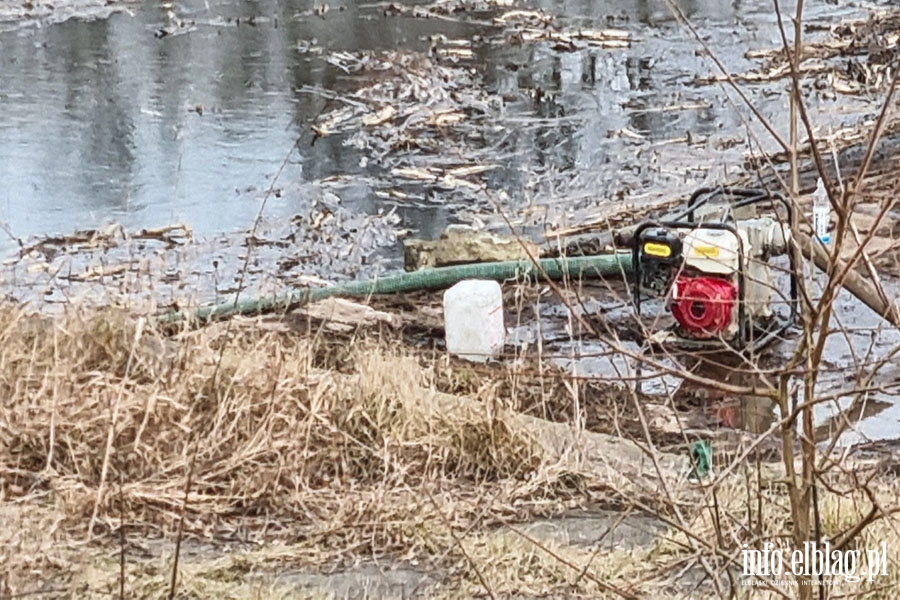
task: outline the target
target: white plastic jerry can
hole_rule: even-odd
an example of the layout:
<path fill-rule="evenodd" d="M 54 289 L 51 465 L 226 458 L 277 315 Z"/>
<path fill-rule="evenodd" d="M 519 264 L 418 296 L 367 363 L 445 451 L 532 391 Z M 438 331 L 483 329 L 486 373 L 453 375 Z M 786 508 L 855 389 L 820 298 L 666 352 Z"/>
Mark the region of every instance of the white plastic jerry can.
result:
<path fill-rule="evenodd" d="M 499 283 L 489 280 L 466 280 L 456 284 L 444 293 L 443 300 L 445 333 L 447 349 L 450 353 L 475 362 L 484 362 L 500 355 L 505 341 L 505 332 L 502 293 Z"/>

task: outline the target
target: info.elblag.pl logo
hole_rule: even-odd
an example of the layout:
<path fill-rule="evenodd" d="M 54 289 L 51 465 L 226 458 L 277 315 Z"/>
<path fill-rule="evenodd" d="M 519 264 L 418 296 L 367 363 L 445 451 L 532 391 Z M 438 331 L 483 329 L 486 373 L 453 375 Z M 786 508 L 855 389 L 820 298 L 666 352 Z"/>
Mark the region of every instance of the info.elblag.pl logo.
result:
<path fill-rule="evenodd" d="M 749 578 L 747 584 L 757 581 L 771 585 L 791 584 L 789 580 L 797 578 L 807 578 L 806 583 L 836 583 L 843 581 L 854 583 L 865 579 L 871 583 L 878 577 L 887 576 L 887 548 L 884 542 L 878 548 L 865 550 L 855 549 L 844 550 L 831 548 L 830 543 L 805 542 L 803 547 L 793 550 L 776 547 L 774 543 L 766 542 L 761 550 L 749 549 L 745 543 L 742 550 L 743 568 L 743 576 Z"/>

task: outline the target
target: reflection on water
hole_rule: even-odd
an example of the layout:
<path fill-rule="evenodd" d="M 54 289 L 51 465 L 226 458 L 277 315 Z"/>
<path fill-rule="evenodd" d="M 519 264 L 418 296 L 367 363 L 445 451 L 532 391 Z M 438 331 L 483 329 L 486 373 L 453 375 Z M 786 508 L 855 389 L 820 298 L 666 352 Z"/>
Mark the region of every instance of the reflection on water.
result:
<path fill-rule="evenodd" d="M 19 29 L 0 33 L 0 97 L 4 118 L 0 124 L 0 178 L 3 182 L 0 217 L 19 237 L 95 225 L 110 217 L 135 227 L 185 221 L 201 231 L 217 232 L 246 227 L 255 214 L 260 189 L 264 189 L 303 128 L 322 110 L 323 101 L 296 93 L 303 86 L 334 88 L 341 86 L 340 74 L 318 57 L 297 51 L 298 42 L 316 40 L 320 46 L 347 49 L 414 44 L 430 23 L 383 20 L 376 29 L 352 7 L 329 18 L 295 18 L 295 13 L 312 7 L 312 2 L 298 4 L 236 2 L 217 3 L 214 14 L 196 7 L 178 18 L 196 20 L 195 32 L 157 39 L 153 33 L 170 21 L 165 11 L 152 9 L 95 22 L 70 21 L 58 26 Z M 340 140 L 327 139 L 290 160 L 282 176 L 285 182 L 316 178 L 354 170 L 359 159 L 348 155 Z M 292 206 L 272 204 L 271 217 L 290 216 Z M 254 26 L 237 24 L 237 19 L 265 14 Z"/>
<path fill-rule="evenodd" d="M 481 29 L 461 21 L 386 17 L 355 2 L 333 6 L 325 16 L 313 15 L 313 0 L 292 3 L 228 1 L 209 6 L 196 0 L 182 4 L 177 16 L 161 5 L 146 5 L 135 13 L 92 22 L 72 21 L 48 27 L 10 27 L 0 33 L 0 103 L 4 117 L 0 124 L 0 219 L 18 236 L 66 231 L 115 219 L 132 228 L 186 222 L 199 231 L 211 233 L 246 227 L 254 218 L 260 196 L 301 131 L 325 108 L 324 99 L 298 91 L 308 87 L 347 93 L 354 81 L 314 51 L 405 48 L 426 51 L 432 35 L 469 39 Z M 617 168 L 606 132 L 624 126 L 656 138 L 690 127 L 709 127 L 722 113 L 654 114 L 622 109 L 623 94 L 641 94 L 649 102 L 670 100 L 673 73 L 697 63 L 691 44 L 682 42 L 679 52 L 657 41 L 626 51 L 557 52 L 545 46 L 489 45 L 482 50 L 485 80 L 510 102 L 506 114 L 573 118 L 566 124 L 531 128 L 510 135 L 497 147 L 521 158 L 514 169 L 498 172 L 492 183 L 515 190 L 522 182 L 521 167 L 612 171 Z M 344 201 L 369 212 L 379 207 L 358 156 L 336 136 L 305 145 L 287 162 L 283 181 L 316 180 L 341 173 L 362 177 L 345 192 Z M 614 0 L 607 3 L 569 0 L 530 3 L 583 25 L 627 27 L 651 38 L 662 30 L 676 31 L 660 0 Z M 728 25 L 742 9 L 741 3 L 681 0 L 681 8 L 698 19 Z M 406 226 L 422 231 L 437 230 L 431 223 L 439 211 L 406 210 Z M 290 198 L 269 204 L 268 215 L 275 219 L 291 216 Z M 187 33 L 156 38 L 161 29 Z M 645 30 L 640 22 L 662 29 Z"/>
<path fill-rule="evenodd" d="M 0 29 L 0 219 L 19 237 L 97 226 L 112 218 L 131 228 L 186 223 L 202 234 L 246 228 L 255 217 L 263 191 L 289 154 L 281 181 L 288 183 L 347 175 L 339 192 L 345 205 L 367 212 L 394 208 L 373 193 L 386 174 L 339 136 L 303 142 L 289 155 L 290 148 L 315 117 L 341 103 L 303 90 L 313 89 L 340 96 L 352 93 L 359 81 L 326 61 L 329 51 L 402 49 L 426 53 L 435 37 L 475 40 L 476 68 L 489 88 L 503 99 L 496 126 L 471 140 L 477 159 L 500 164 L 486 180 L 492 187 L 505 189 L 514 203 L 525 194 L 551 206 L 563 198 L 589 198 L 595 205 L 650 185 L 665 187 L 684 178 L 678 170 L 701 162 L 681 145 L 653 147 L 690 131 L 701 136 L 740 129 L 742 124 L 716 87 L 699 90 L 690 85 L 694 73 L 709 71 L 709 62 L 696 54 L 696 44 L 673 20 L 663 0 L 533 0 L 520 6 L 543 9 L 573 28 L 613 26 L 629 30 L 637 39 L 631 48 L 612 50 L 588 47 L 562 52 L 547 44 L 516 44 L 490 37 L 499 31 L 485 28 L 491 13 L 460 13 L 447 20 L 384 15 L 381 9 L 351 0 L 331 4 L 325 15 L 316 14 L 314 0 L 292 2 L 229 0 L 213 3 L 190 0 L 176 5 L 142 4 L 134 15 L 120 14 L 104 21 L 75 21 L 42 27 L 7 24 Z M 747 65 L 736 42 L 742 35 L 767 46 L 778 42 L 767 0 L 677 0 L 729 68 Z M 422 195 L 430 209 L 396 200 L 405 227 L 427 237 L 454 217 L 454 209 L 439 207 L 426 190 Z M 272 219 L 290 218 L 298 202 L 287 195 L 269 202 L 266 216 Z M 625 142 L 615 133 L 625 130 L 639 137 Z M 0 251 L 9 249 L 9 239 L 0 235 Z M 780 108 L 784 98 L 760 100 Z"/>
<path fill-rule="evenodd" d="M 775 420 L 776 413 L 774 404 L 769 398 L 751 395 L 743 395 L 739 396 L 705 386 L 690 380 L 683 380 L 673 395 L 676 405 L 697 405 L 714 426 L 743 430 L 755 434 L 765 433 Z M 708 380 L 738 386 L 766 388 L 764 381 L 757 374 L 735 365 L 731 366 L 703 361 L 697 367 L 695 374 Z"/>

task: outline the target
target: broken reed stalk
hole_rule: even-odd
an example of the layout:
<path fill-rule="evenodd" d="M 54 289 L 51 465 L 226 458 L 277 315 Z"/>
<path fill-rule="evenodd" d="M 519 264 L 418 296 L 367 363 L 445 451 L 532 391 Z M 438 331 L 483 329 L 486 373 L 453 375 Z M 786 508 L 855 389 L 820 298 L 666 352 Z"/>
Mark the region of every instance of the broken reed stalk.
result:
<path fill-rule="evenodd" d="M 125 511 L 122 484 L 122 469 L 119 460 L 118 448 L 116 448 L 116 459 L 118 474 L 118 496 L 119 518 L 120 523 L 118 540 L 119 544 L 119 596 L 120 600 L 125 600 L 126 561 L 126 542 L 125 519 Z"/>

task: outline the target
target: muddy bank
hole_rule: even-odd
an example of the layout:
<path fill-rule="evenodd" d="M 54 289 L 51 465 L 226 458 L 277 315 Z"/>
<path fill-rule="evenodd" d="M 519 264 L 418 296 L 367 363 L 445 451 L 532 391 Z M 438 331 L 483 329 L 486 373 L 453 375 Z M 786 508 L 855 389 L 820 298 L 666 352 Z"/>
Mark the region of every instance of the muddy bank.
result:
<path fill-rule="evenodd" d="M 248 577 L 268 556 L 265 572 L 351 570 L 358 559 L 415 562 L 423 569 L 442 572 L 430 579 L 444 595 L 471 582 L 465 556 L 481 556 L 486 566 L 498 555 L 516 562 L 532 551 L 512 533 L 496 536 L 491 530 L 582 506 L 614 506 L 631 495 L 653 505 L 661 474 L 631 440 L 598 433 L 574 434 L 568 426 L 523 415 L 507 406 L 508 398 L 482 388 L 476 399 L 442 393 L 430 383 L 434 378 L 471 384 L 472 378 L 454 365 L 433 363 L 426 352 L 413 354 L 385 337 L 321 335 L 237 322 L 170 339 L 123 311 L 87 312 L 57 320 L 28 316 L 3 309 L 0 390 L 7 399 L 0 422 L 2 462 L 19 466 L 0 469 L 2 548 L 20 549 L 6 564 L 16 563 L 0 582 L 19 593 L 40 588 L 26 568 L 34 558 L 31 540 L 56 541 L 38 564 L 60 589 L 112 590 L 117 578 L 108 559 L 82 560 L 70 545 L 71 539 L 120 540 L 129 572 L 141 575 L 128 586 L 144 595 L 164 581 L 175 523 L 170 518 L 186 508 L 185 538 L 184 556 L 182 588 L 205 596 L 214 588 L 239 598 L 242 589 L 221 587 L 246 564 Z M 662 456 L 666 480 L 679 495 L 694 493 L 683 482 L 686 458 Z M 105 395 L 119 384 L 122 390 L 112 422 L 101 416 Z M 464 523 L 481 534 L 469 538 L 463 550 L 453 545 L 455 529 Z M 533 585 L 549 591 L 564 585 L 561 571 L 554 570 Z M 193 471 L 184 506 L 176 489 L 187 468 Z M 59 380 L 58 392 L 46 397 L 40 381 Z M 57 518 L 57 525 L 35 538 L 44 518 Z M 517 567 L 511 580 L 497 579 L 497 586 L 520 586 Z M 589 557 L 589 548 L 572 547 L 573 556 Z M 626 464 L 643 474 L 628 480 Z M 281 372 L 273 389 L 272 369 Z M 265 388 L 273 394 L 260 403 Z M 20 505 L 33 508 L 23 516 Z"/>
<path fill-rule="evenodd" d="M 308 104 L 297 105 L 299 156 L 286 162 L 279 181 L 241 188 L 234 194 L 242 219 L 237 233 L 203 233 L 206 227 L 231 222 L 231 198 L 210 204 L 199 195 L 190 210 L 205 228 L 153 227 L 103 226 L 78 235 L 18 236 L 13 225 L 4 238 L 12 251 L 0 270 L 5 295 L 42 310 L 62 312 L 71 301 L 94 306 L 114 304 L 145 312 L 276 293 L 325 282 L 375 277 L 399 268 L 400 241 L 411 234 L 432 238 L 450 219 L 505 231 L 511 226 L 537 241 L 596 222 L 602 230 L 628 225 L 659 203 L 677 201 L 701 183 L 719 183 L 736 171 L 745 177 L 755 156 L 761 175 L 749 175 L 751 183 L 773 184 L 774 176 L 766 168 L 784 169 L 784 156 L 770 151 L 762 161 L 749 133 L 736 126 L 720 86 L 697 81 L 690 70 L 709 68 L 688 37 L 674 43 L 665 36 L 679 31 L 674 23 L 643 24 L 621 18 L 604 21 L 599 13 L 576 24 L 560 10 L 522 10 L 490 2 L 479 10 L 460 10 L 449 23 L 438 7 L 399 6 L 385 12 L 295 13 L 299 29 L 338 27 L 372 21 L 383 27 L 407 27 L 422 34 L 403 48 L 347 48 L 322 39 L 295 48 L 301 63 L 319 66 L 328 86 L 295 79 L 289 90 Z M 541 351 L 557 365 L 607 382 L 630 377 L 635 368 L 571 319 L 566 306 L 533 298 L 510 314 L 512 333 L 507 355 Z M 822 389 L 838 389 L 847 371 L 861 372 L 870 353 L 888 352 L 897 339 L 848 294 L 841 294 L 837 324 L 849 334 L 830 343 Z M 616 286 L 588 288 L 590 297 L 585 304 L 581 287 L 570 292 L 579 317 L 607 316 L 618 331 L 627 331 L 630 317 L 627 292 Z M 153 42 L 173 49 L 184 39 L 208 40 L 209 31 L 238 32 L 237 22 L 202 20 L 196 10 L 178 15 L 188 25 Z M 433 346 L 441 348 L 440 302 L 434 294 L 419 305 L 398 297 L 390 309 L 406 309 Z M 819 92 L 810 99 L 824 125 L 849 122 L 875 105 L 875 97 L 856 96 L 846 112 Z M 862 123 L 833 138 L 841 173 L 845 178 L 860 161 Z M 748 91 L 774 119 L 783 105 L 784 75 L 748 83 Z M 858 25 L 824 26 L 811 16 L 813 44 L 827 44 L 856 30 L 863 41 L 873 31 Z M 241 112 L 220 113 L 205 104 L 191 104 L 180 117 L 213 129 Z M 871 258 L 887 275 L 895 271 L 897 255 L 889 222 L 878 233 L 879 252 Z M 889 176 L 895 157 L 892 133 L 876 153 L 875 173 Z M 277 34 L 274 20 L 264 20 L 239 30 L 254 40 Z M 859 437 L 890 435 L 889 419 L 868 418 Z M 675 378 L 643 373 L 648 387 L 664 398 Z M 743 69 L 771 58 L 724 50 Z M 897 404 L 893 388 L 872 399 L 890 415 Z M 833 60 L 864 60 L 861 41 Z M 273 146 L 265 131 L 231 144 L 238 152 L 249 140 Z M 805 157 L 802 182 L 815 182 L 810 160 Z M 825 427 L 835 411 L 822 409 L 819 423 Z M 247 231 L 265 202 L 259 229 Z M 805 82 L 815 89 L 821 73 L 813 72 Z M 271 99 L 278 86 L 259 89 Z M 740 405 L 743 399 L 729 398 L 722 406 Z M 715 161 L 738 166 L 719 170 Z M 741 142 L 727 142 L 741 131 Z M 875 30 L 882 38 L 890 27 Z"/>

